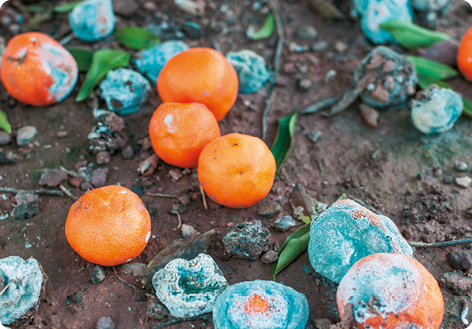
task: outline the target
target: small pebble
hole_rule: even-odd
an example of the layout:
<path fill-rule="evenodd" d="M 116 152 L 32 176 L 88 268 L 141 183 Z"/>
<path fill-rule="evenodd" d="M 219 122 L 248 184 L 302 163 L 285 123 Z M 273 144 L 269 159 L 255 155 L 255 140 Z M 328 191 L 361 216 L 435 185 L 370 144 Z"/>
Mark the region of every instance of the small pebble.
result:
<path fill-rule="evenodd" d="M 453 182 L 453 178 L 450 176 L 444 176 L 444 183 L 447 184 L 452 184 Z"/>
<path fill-rule="evenodd" d="M 292 74 L 296 73 L 296 69 L 294 63 L 290 62 L 285 64 L 284 64 L 283 68 L 283 72 L 286 74 Z"/>
<path fill-rule="evenodd" d="M 194 227 L 186 224 L 183 224 L 181 228 L 182 234 L 183 237 L 186 238 L 195 237 L 198 232 Z"/>
<path fill-rule="evenodd" d="M 102 317 L 97 321 L 95 329 L 114 329 L 115 327 L 115 325 L 111 317 Z"/>
<path fill-rule="evenodd" d="M 101 165 L 109 163 L 111 160 L 111 158 L 109 153 L 105 151 L 102 151 L 98 153 L 96 157 L 97 164 Z"/>
<path fill-rule="evenodd" d="M 83 292 L 79 290 L 80 291 L 78 291 L 72 295 L 68 296 L 67 297 L 68 300 L 76 304 L 78 304 L 82 302 L 84 297 Z"/>
<path fill-rule="evenodd" d="M 258 214 L 263 217 L 270 218 L 272 218 L 276 216 L 283 210 L 281 205 L 277 203 L 273 202 L 269 202 L 271 203 L 266 203 L 259 207 Z"/>
<path fill-rule="evenodd" d="M 299 79 L 297 82 L 297 86 L 299 91 L 304 92 L 305 92 L 311 89 L 312 85 L 312 81 L 308 79 Z"/>
<path fill-rule="evenodd" d="M 144 3 L 143 7 L 146 11 L 151 12 L 157 12 L 158 8 L 155 2 L 153 1 L 146 1 L 148 2 Z"/>
<path fill-rule="evenodd" d="M 73 186 L 78 188 L 79 187 L 80 187 L 83 182 L 83 179 L 79 177 L 71 177 L 69 180 L 69 184 Z"/>
<path fill-rule="evenodd" d="M 36 136 L 37 132 L 37 128 L 33 126 L 27 126 L 19 129 L 17 133 L 17 142 L 18 146 L 24 146 L 29 145 L 33 138 Z"/>
<path fill-rule="evenodd" d="M 148 264 L 140 263 L 132 263 L 128 264 L 125 264 L 121 266 L 121 271 L 126 275 L 130 275 L 138 277 L 142 277 L 145 276 L 147 265 Z"/>
<path fill-rule="evenodd" d="M 68 135 L 67 131 L 60 131 L 56 133 L 56 136 L 59 138 L 64 138 L 68 137 Z"/>
<path fill-rule="evenodd" d="M 316 29 L 314 27 L 310 26 L 306 25 L 308 26 L 303 26 L 296 30 L 295 34 L 295 38 L 296 37 L 303 40 L 313 40 L 317 38 L 318 37 L 318 33 Z"/>
<path fill-rule="evenodd" d="M 336 41 L 334 46 L 334 50 L 338 53 L 341 54 L 345 52 L 347 50 L 348 46 L 347 44 L 341 41 Z"/>
<path fill-rule="evenodd" d="M 106 185 L 107 176 L 109 169 L 107 168 L 99 168 L 92 172 L 92 176 L 90 182 L 94 187 L 102 187 Z"/>
<path fill-rule="evenodd" d="M 311 132 L 306 134 L 306 136 L 312 143 L 316 143 L 320 141 L 322 136 L 322 133 L 319 131 L 314 131 L 316 132 Z"/>
<path fill-rule="evenodd" d="M 271 264 L 277 261 L 278 259 L 278 253 L 272 250 L 270 250 L 262 256 L 261 259 L 264 264 Z"/>
<path fill-rule="evenodd" d="M 276 220 L 273 224 L 274 227 L 277 231 L 284 232 L 288 231 L 291 228 L 297 225 L 297 224 L 293 218 L 291 217 L 293 216 L 286 216 Z"/>
<path fill-rule="evenodd" d="M 136 0 L 113 0 L 113 8 L 115 13 L 120 15 L 123 16 L 129 16 L 137 12 L 139 8 L 139 5 Z"/>
<path fill-rule="evenodd" d="M 158 319 L 162 319 L 169 315 L 170 313 L 167 307 L 158 300 L 156 299 L 151 299 L 147 307 L 147 313 L 149 317 Z"/>
<path fill-rule="evenodd" d="M 359 107 L 361 114 L 366 122 L 372 127 L 377 128 L 378 128 L 379 124 L 379 112 L 373 108 L 364 103 L 362 103 Z"/>
<path fill-rule="evenodd" d="M 0 145 L 6 145 L 10 143 L 12 139 L 10 135 L 6 132 L 4 131 L 0 131 Z"/>
<path fill-rule="evenodd" d="M 190 198 L 187 196 L 182 196 L 178 198 L 179 201 L 182 205 L 187 206 L 190 204 Z"/>
<path fill-rule="evenodd" d="M 102 266 L 98 265 L 96 265 L 93 271 L 91 278 L 92 282 L 95 284 L 102 282 L 105 278 L 106 277 L 105 272 Z"/>
<path fill-rule="evenodd" d="M 122 157 L 125 159 L 129 159 L 133 158 L 134 154 L 134 152 L 133 148 L 129 145 L 122 149 Z"/>
<path fill-rule="evenodd" d="M 169 169 L 169 174 L 173 180 L 177 181 L 181 179 L 183 175 L 181 170 L 177 169 L 171 169 L 170 171 Z"/>
<path fill-rule="evenodd" d="M 191 39 L 199 39 L 203 36 L 203 32 L 201 26 L 198 24 L 194 22 L 189 21 L 189 22 L 184 23 L 182 27 L 182 31 Z"/>
<path fill-rule="evenodd" d="M 321 213 L 328 208 L 328 204 L 320 202 L 317 202 L 316 206 L 316 210 L 318 214 Z"/>
<path fill-rule="evenodd" d="M 319 52 L 327 50 L 328 46 L 328 42 L 324 41 L 318 41 L 312 46 L 312 50 L 316 52 Z"/>
<path fill-rule="evenodd" d="M 469 187 L 472 182 L 472 179 L 466 176 L 462 177 L 459 177 L 455 179 L 455 181 L 457 185 L 465 188 Z"/>
<path fill-rule="evenodd" d="M 468 164 L 462 161 L 456 161 L 455 164 L 456 169 L 461 172 L 467 172 L 469 168 Z"/>
<path fill-rule="evenodd" d="M 85 191 L 92 190 L 93 188 L 92 184 L 88 182 L 83 182 L 82 184 L 81 182 L 80 188 Z"/>
<path fill-rule="evenodd" d="M 44 172 L 42 174 L 38 184 L 41 186 L 45 186 L 54 187 L 58 186 L 68 178 L 67 173 L 59 169 L 54 169 L 50 170 L 47 170 Z"/>
<path fill-rule="evenodd" d="M 433 173 L 435 177 L 441 177 L 443 174 L 443 172 L 441 168 L 435 168 Z"/>
<path fill-rule="evenodd" d="M 419 172 L 416 176 L 416 177 L 418 180 L 422 180 L 422 174 L 420 173 Z"/>
<path fill-rule="evenodd" d="M 472 269 L 472 253 L 469 251 L 459 250 L 457 251 L 453 251 L 447 254 L 446 257 L 450 266 L 454 269 L 463 270 L 468 270 Z"/>
<path fill-rule="evenodd" d="M 28 219 L 39 213 L 39 209 L 38 204 L 39 199 L 38 195 L 28 191 L 24 191 L 16 194 L 15 198 L 16 202 L 16 206 L 11 214 L 17 219 L 22 220 Z"/>

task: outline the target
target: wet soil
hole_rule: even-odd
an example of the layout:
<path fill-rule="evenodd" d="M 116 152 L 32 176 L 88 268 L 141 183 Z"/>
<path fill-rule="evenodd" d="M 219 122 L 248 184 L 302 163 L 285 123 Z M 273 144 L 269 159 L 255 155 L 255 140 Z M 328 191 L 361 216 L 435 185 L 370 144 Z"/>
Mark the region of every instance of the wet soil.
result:
<path fill-rule="evenodd" d="M 328 120 L 319 114 L 299 116 L 291 151 L 278 179 L 266 200 L 280 203 L 284 210 L 277 218 L 293 212 L 288 201 L 293 185 L 301 182 L 316 200 L 330 204 L 342 194 L 365 201 L 393 220 L 408 240 L 432 242 L 472 237 L 470 213 L 472 190 L 444 183 L 444 176 L 459 177 L 471 173 L 459 173 L 454 166 L 455 161 L 471 162 L 472 121 L 462 116 L 452 130 L 441 135 L 423 136 L 411 124 L 408 106 L 380 112 L 380 128 L 371 128 L 363 121 L 356 103 L 346 111 Z M 106 280 L 96 285 L 91 282 L 92 266 L 71 249 L 64 234 L 65 221 L 73 200 L 67 197 L 39 195 L 39 214 L 23 221 L 10 217 L 0 221 L 0 258 L 15 255 L 25 258 L 34 257 L 41 263 L 49 278 L 46 297 L 42 299 L 38 311 L 23 323 L 17 323 L 14 328 L 94 328 L 99 317 L 110 316 L 118 329 L 151 328 L 160 321 L 148 317 L 146 311 L 148 296 L 121 283 L 110 268 L 105 268 Z M 142 198 L 152 217 L 152 237 L 146 249 L 133 262 L 148 262 L 171 241 L 182 237 L 176 216 L 169 213 L 175 203 L 173 199 L 153 197 L 147 193 L 162 193 L 193 197 L 181 221 L 193 226 L 200 232 L 217 229 L 208 252 L 217 262 L 230 284 L 255 279 L 270 280 L 271 264 L 225 257 L 220 241 L 231 225 L 250 220 L 259 220 L 271 231 L 271 239 L 281 245 L 294 229 L 284 233 L 277 232 L 269 225 L 275 220 L 258 216 L 258 205 L 242 210 L 221 207 L 208 200 L 209 209 L 205 210 L 200 196 L 195 172 L 175 181 L 169 175 L 170 165 L 160 162 L 154 174 L 148 177 L 140 176 L 137 169 L 141 161 L 150 155 L 139 143 L 147 134 L 147 127 L 153 112 L 161 102 L 154 88 L 148 101 L 139 112 L 124 117 L 128 142 L 136 152 L 132 159 L 124 159 L 118 151 L 112 155 L 110 163 L 100 166 L 109 168 L 107 184 L 120 184 L 128 188 L 143 187 Z M 292 74 L 281 73 L 271 104 L 269 127 L 269 146 L 275 135 L 278 119 L 290 113 L 294 107 L 302 109 L 315 102 L 326 98 L 339 96 L 352 84 L 354 68 L 373 47 L 362 35 L 357 21 L 325 21 L 310 9 L 306 1 L 280 1 L 286 39 L 281 66 L 292 62 L 297 70 Z M 37 190 L 42 171 L 62 167 L 72 170 L 80 160 L 97 164 L 95 155 L 90 153 L 88 136 L 93 124 L 92 110 L 85 104 L 73 101 L 77 90 L 62 103 L 44 108 L 36 108 L 15 102 L 0 84 L 0 108 L 6 111 L 15 133 L 21 126 L 32 125 L 39 129 L 32 146 L 20 147 L 13 143 L 1 149 L 17 154 L 19 161 L 14 165 L 0 165 L 0 186 Z M 252 1 L 213 1 L 207 8 L 205 16 L 212 22 L 226 24 L 225 36 L 214 35 L 223 52 L 250 48 L 263 56 L 271 66 L 275 50 L 274 39 L 250 42 L 243 33 L 249 22 L 262 22 L 265 16 L 252 10 Z M 340 321 L 336 305 L 336 285 L 315 273 L 305 253 L 277 277 L 277 281 L 306 294 L 310 307 L 310 329 L 316 318 L 327 318 L 334 322 Z M 261 120 L 266 92 L 265 88 L 255 94 L 238 96 L 235 106 L 220 123 L 222 134 L 238 132 L 261 137 Z M 470 246 L 459 245 L 454 247 L 417 249 L 413 255 L 438 279 L 451 269 L 444 258 L 449 251 L 466 249 Z M 310 44 L 294 38 L 294 31 L 304 25 L 312 25 L 319 31 L 319 39 L 329 42 L 327 51 L 295 53 L 289 50 L 289 43 Z M 440 20 L 437 28 L 459 39 L 472 20 L 472 13 L 462 4 L 456 3 L 448 18 Z M 446 305 L 443 328 L 464 328 L 460 320 L 461 298 L 441 287 Z M 134 0 L 141 8 L 129 17 L 118 16 L 117 28 L 132 25 L 160 24 L 163 20 L 142 7 L 144 0 Z M 186 20 L 203 21 L 183 13 L 169 0 L 155 2 L 159 13 L 165 13 L 176 27 Z M 68 32 L 67 16 L 56 14 L 53 21 L 42 23 L 39 30 L 61 40 Z M 471 84 L 459 76 L 450 83 L 468 99 L 472 99 Z M 68 45 L 86 45 L 98 49 L 102 47 L 118 48 L 119 44 L 111 37 L 91 45 L 73 39 Z M 212 328 L 211 323 L 196 322 L 176 324 L 168 328 Z M 301 78 L 311 79 L 314 87 L 303 93 L 297 90 L 296 81 Z M 197 40 L 185 40 L 191 46 L 213 46 L 208 37 Z M 83 290 L 83 303 L 73 304 L 66 297 Z M 221 6 L 227 6 L 234 14 L 234 24 L 229 26 Z M 341 55 L 333 50 L 336 40 L 349 45 Z M 312 132 L 321 132 L 322 138 L 314 144 L 305 136 Z M 65 187 L 78 197 L 86 192 L 65 182 Z M 7 41 L 12 35 L 4 25 L 0 33 Z M 135 277 L 120 275 L 129 282 L 141 286 Z M 68 138 L 58 138 L 56 133 L 67 130 Z M 328 80 L 324 77 L 332 69 L 337 74 Z M 12 206 L 1 200 L 0 211 Z M 40 2 L 22 1 L 26 5 Z"/>

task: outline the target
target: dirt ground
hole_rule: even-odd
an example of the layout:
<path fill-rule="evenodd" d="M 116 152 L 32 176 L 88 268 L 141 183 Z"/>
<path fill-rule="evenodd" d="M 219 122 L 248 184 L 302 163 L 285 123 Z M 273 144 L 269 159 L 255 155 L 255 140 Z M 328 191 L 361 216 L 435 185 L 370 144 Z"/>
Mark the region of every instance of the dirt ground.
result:
<path fill-rule="evenodd" d="M 277 201 L 283 206 L 282 216 L 293 213 L 288 201 L 293 185 L 302 182 L 315 199 L 330 205 L 343 193 L 371 204 L 393 220 L 408 240 L 434 242 L 472 237 L 472 227 L 465 211 L 471 206 L 472 189 L 444 183 L 444 176 L 464 176 L 455 169 L 455 161 L 472 162 L 472 124 L 470 119 L 462 116 L 451 131 L 438 135 L 424 136 L 412 126 L 408 106 L 381 112 L 380 128 L 374 129 L 364 123 L 356 103 L 348 110 L 330 119 L 317 114 L 298 117 L 292 149 L 281 171 L 284 180 L 277 179 L 266 201 Z M 65 220 L 73 200 L 67 197 L 40 195 L 39 214 L 23 221 L 10 217 L 0 221 L 0 258 L 15 255 L 24 258 L 34 257 L 41 263 L 49 278 L 47 293 L 38 310 L 28 321 L 12 326 L 16 328 L 93 328 L 99 317 L 110 316 L 118 329 L 151 328 L 160 321 L 148 317 L 146 309 L 149 298 L 119 281 L 111 268 L 106 268 L 106 280 L 96 285 L 91 282 L 91 266 L 69 247 L 64 231 Z M 280 77 L 271 102 L 268 145 L 275 136 L 278 118 L 285 116 L 295 108 L 302 109 L 319 100 L 340 95 L 351 85 L 354 68 L 373 47 L 364 37 L 356 20 L 325 21 L 302 0 L 279 1 L 286 40 L 281 63 Z M 18 147 L 15 142 L 1 148 L 16 154 L 20 160 L 16 165 L 0 165 L 0 186 L 36 190 L 42 170 L 62 167 L 72 169 L 80 161 L 96 162 L 95 155 L 89 153 L 87 135 L 91 131 L 93 119 L 92 110 L 84 103 L 75 103 L 74 98 L 84 77 L 82 73 L 73 96 L 58 104 L 43 108 L 37 108 L 17 103 L 0 84 L 0 108 L 7 112 L 14 131 L 27 124 L 37 127 L 38 133 L 31 147 Z M 110 169 L 106 183 L 132 188 L 142 186 L 144 193 L 142 198 L 152 217 L 152 237 L 147 247 L 133 262 L 147 263 L 171 241 L 182 237 L 176 217 L 169 213 L 176 200 L 149 196 L 157 192 L 183 196 L 199 193 L 196 173 L 185 175 L 177 182 L 167 174 L 173 167 L 161 161 L 155 173 L 147 179 L 136 172 L 140 162 L 149 155 L 138 142 L 147 136 L 147 127 L 153 112 L 161 102 L 154 87 L 148 101 L 139 112 L 124 117 L 129 143 L 136 150 L 133 159 L 124 159 L 119 152 L 112 155 L 109 163 L 103 166 Z M 170 0 L 156 1 L 157 13 L 142 9 L 146 0 L 125 0 L 139 3 L 141 9 L 130 16 L 118 16 L 117 27 L 159 25 L 166 17 L 172 27 L 190 20 L 202 23 L 206 17 L 217 30 L 212 32 L 224 52 L 251 49 L 262 55 L 272 66 L 276 38 L 252 42 L 244 36 L 248 22 L 261 22 L 266 15 L 252 9 L 254 1 L 213 1 L 207 5 L 204 17 L 198 18 L 182 13 Z M 182 222 L 193 226 L 201 233 L 215 228 L 219 233 L 213 237 L 208 253 L 214 258 L 230 284 L 257 279 L 270 280 L 271 264 L 226 258 L 218 242 L 232 224 L 258 218 L 270 231 L 272 240 L 281 245 L 293 230 L 282 234 L 271 227 L 273 220 L 257 216 L 260 204 L 241 210 L 221 207 L 209 201 L 209 209 L 205 210 L 201 197 L 197 194 L 182 217 Z M 314 272 L 305 253 L 278 276 L 277 281 L 304 293 L 310 304 L 310 321 L 307 328 L 314 328 L 315 318 L 328 318 L 334 322 L 340 321 L 336 303 L 336 285 Z M 266 92 L 265 88 L 258 93 L 238 96 L 235 106 L 220 123 L 222 134 L 238 132 L 261 137 L 261 120 Z M 444 255 L 453 250 L 469 249 L 467 244 L 452 247 L 417 249 L 413 255 L 438 279 L 451 270 Z M 438 28 L 459 40 L 472 21 L 472 12 L 458 0 L 447 18 L 440 19 Z M 311 44 L 294 38 L 294 32 L 303 25 L 315 26 L 319 34 L 318 40 L 327 41 L 329 45 L 326 51 L 290 52 L 289 43 Z M 442 288 L 446 306 L 443 328 L 464 328 L 460 320 L 461 298 Z M 66 14 L 56 14 L 53 20 L 41 24 L 39 30 L 59 40 L 69 33 Z M 118 48 L 119 44 L 110 37 L 91 45 L 73 38 L 67 46 L 87 45 L 97 49 L 104 47 Z M 459 76 L 450 83 L 472 101 L 472 85 Z M 176 324 L 168 328 L 213 328 L 212 323 L 196 322 Z M 311 79 L 313 86 L 308 92 L 299 92 L 295 82 L 301 78 Z M 196 40 L 184 39 L 191 46 L 213 46 L 208 37 Z M 70 303 L 66 296 L 83 290 L 84 300 L 79 304 Z M 339 41 L 348 45 L 346 52 L 336 53 L 333 46 Z M 7 41 L 13 36 L 7 26 L 0 26 L 0 33 Z M 314 143 L 305 136 L 311 132 L 321 132 L 321 139 Z M 77 197 L 86 192 L 67 183 L 66 187 Z M 285 73 L 284 67 L 288 62 L 295 65 L 295 73 Z M 135 276 L 120 275 L 129 282 L 139 285 Z M 14 3 L 3 6 L 17 12 L 21 12 Z M 58 131 L 67 131 L 68 138 L 57 138 Z M 335 77 L 324 79 L 329 70 L 336 70 Z M 231 16 L 221 11 L 224 6 L 233 12 Z M 173 39 L 170 31 L 163 39 Z M 26 5 L 40 2 L 22 1 Z"/>

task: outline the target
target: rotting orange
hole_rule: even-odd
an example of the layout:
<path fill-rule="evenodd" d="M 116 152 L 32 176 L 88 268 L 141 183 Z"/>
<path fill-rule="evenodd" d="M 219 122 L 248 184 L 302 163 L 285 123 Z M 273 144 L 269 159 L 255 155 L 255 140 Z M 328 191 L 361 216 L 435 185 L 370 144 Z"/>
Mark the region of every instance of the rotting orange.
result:
<path fill-rule="evenodd" d="M 442 321 L 444 310 L 444 301 L 437 282 L 431 274 L 416 260 L 406 255 L 390 253 L 377 253 L 363 258 L 354 264 L 340 282 L 337 292 L 337 302 L 339 313 L 345 316 L 344 309 L 347 303 L 352 303 L 355 322 L 353 328 L 358 329 L 398 329 L 419 328 L 438 329 Z"/>
<path fill-rule="evenodd" d="M 8 44 L 2 58 L 2 64 L 0 70 L 1 79 L 8 92 L 15 98 L 21 102 L 36 106 L 47 106 L 61 101 L 69 95 L 75 86 L 78 78 L 78 70 L 76 61 L 68 51 L 60 44 L 50 37 L 44 34 L 35 32 L 31 32 L 18 35 L 11 39 Z"/>
<path fill-rule="evenodd" d="M 170 59 L 159 74 L 157 85 L 158 92 L 163 102 L 191 103 L 196 102 L 205 104 L 219 122 L 232 107 L 236 101 L 238 90 L 238 77 L 234 68 L 221 53 L 210 48 L 192 48 L 178 54 Z"/>
<path fill-rule="evenodd" d="M 140 254 L 147 244 L 151 235 L 151 222 L 149 214 L 140 198 L 135 193 L 121 186 L 112 185 L 92 190 L 85 194 L 72 205 L 68 215 L 65 227 L 66 238 L 71 246 L 78 254 L 91 263 L 107 266 L 113 266 L 131 261 Z"/>
<path fill-rule="evenodd" d="M 472 81 L 472 26 L 466 32 L 463 37 L 460 43 L 457 56 L 457 64 L 460 71 L 464 76 L 467 80 Z"/>
<path fill-rule="evenodd" d="M 253 205 L 266 197 L 272 187 L 276 171 L 276 163 L 273 154 L 261 139 L 243 134 L 233 133 L 215 139 L 205 147 L 200 155 L 198 166 L 198 176 L 200 184 L 208 196 L 216 203 L 233 208 L 245 208 Z"/>
<path fill-rule="evenodd" d="M 220 129 L 214 116 L 205 105 L 198 103 L 164 103 L 158 107 L 151 119 L 149 127 L 150 138 L 154 149 L 157 155 L 163 160 L 168 163 L 179 167 L 188 168 L 192 168 L 198 166 L 198 159 L 204 147 L 214 139 L 220 136 Z"/>

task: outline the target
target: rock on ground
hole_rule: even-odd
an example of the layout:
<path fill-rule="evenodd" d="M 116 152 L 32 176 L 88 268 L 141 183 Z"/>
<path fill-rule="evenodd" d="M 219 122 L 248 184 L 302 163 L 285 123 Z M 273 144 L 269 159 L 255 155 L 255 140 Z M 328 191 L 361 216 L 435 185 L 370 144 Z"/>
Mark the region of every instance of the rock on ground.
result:
<path fill-rule="evenodd" d="M 102 317 L 97 321 L 95 329 L 114 329 L 115 327 L 115 325 L 111 317 Z"/>
<path fill-rule="evenodd" d="M 276 216 L 283 210 L 281 205 L 280 204 L 273 202 L 269 202 L 271 203 L 266 203 L 261 206 L 258 211 L 258 214 L 263 217 L 270 218 L 272 218 Z"/>
<path fill-rule="evenodd" d="M 17 132 L 17 142 L 18 146 L 25 146 L 29 144 L 36 135 L 37 133 L 37 128 L 33 126 L 28 126 L 20 128 Z"/>
<path fill-rule="evenodd" d="M 449 264 L 453 269 L 464 270 L 468 270 L 472 269 L 472 252 L 461 250 L 457 251 L 453 251 L 447 254 L 446 258 Z"/>
<path fill-rule="evenodd" d="M 234 226 L 223 238 L 223 243 L 225 247 L 225 252 L 228 254 L 238 258 L 254 260 L 260 257 L 260 255 L 269 250 L 270 246 L 269 242 L 270 240 L 270 232 L 264 227 L 262 225 L 260 221 L 255 221 L 251 222 L 243 223 Z"/>
<path fill-rule="evenodd" d="M 94 187 L 99 188 L 97 187 L 102 187 L 106 185 L 107 176 L 109 169 L 107 168 L 100 168 L 92 172 L 92 176 L 90 182 Z"/>
<path fill-rule="evenodd" d="M 273 224 L 274 227 L 277 231 L 284 232 L 288 231 L 291 228 L 297 225 L 296 221 L 294 220 L 292 216 L 288 215 L 286 216 L 285 216 L 276 220 Z"/>
<path fill-rule="evenodd" d="M 31 192 L 19 192 L 15 197 L 17 204 L 13 212 L 14 217 L 21 220 L 28 219 L 39 213 L 38 203 L 39 199 L 38 195 Z"/>
<path fill-rule="evenodd" d="M 105 279 L 106 275 L 104 270 L 102 266 L 96 265 L 94 268 L 91 278 L 92 282 L 95 284 L 102 282 Z"/>
<path fill-rule="evenodd" d="M 451 290 L 458 295 L 464 295 L 469 292 L 472 288 L 472 279 L 468 278 L 464 274 L 457 272 L 446 272 L 439 280 L 439 284 L 442 286 Z"/>
<path fill-rule="evenodd" d="M 54 187 L 58 186 L 62 183 L 67 180 L 68 176 L 67 173 L 59 169 L 54 169 L 50 170 L 47 170 L 44 172 L 42 174 L 38 184 L 41 186 L 45 186 Z"/>

